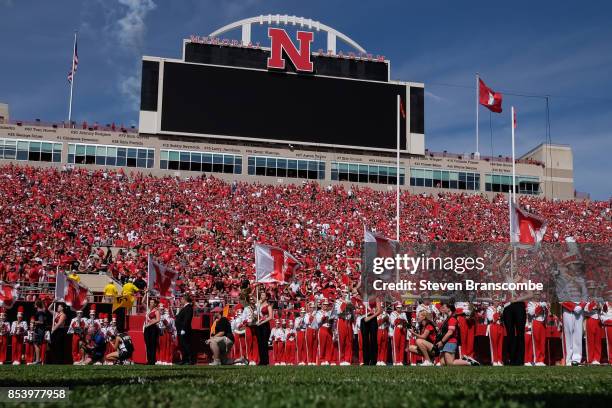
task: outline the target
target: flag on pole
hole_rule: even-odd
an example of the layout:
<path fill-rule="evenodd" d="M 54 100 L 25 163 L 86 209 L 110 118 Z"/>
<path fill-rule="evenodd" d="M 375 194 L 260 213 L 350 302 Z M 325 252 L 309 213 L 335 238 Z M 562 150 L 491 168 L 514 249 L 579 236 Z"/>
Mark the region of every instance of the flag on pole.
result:
<path fill-rule="evenodd" d="M 487 108 L 491 111 L 497 113 L 502 113 L 502 94 L 494 91 L 490 88 L 479 78 L 479 103 Z"/>
<path fill-rule="evenodd" d="M 255 282 L 260 283 L 287 283 L 293 276 L 302 264 L 292 255 L 288 252 L 280 248 L 261 244 L 255 244 L 255 255 L 256 277 Z"/>
<path fill-rule="evenodd" d="M 113 300 L 112 312 L 115 312 L 116 309 L 122 308 L 126 308 L 127 310 L 131 309 L 134 301 L 134 296 L 132 295 L 121 295 L 119 296 L 115 296 Z"/>
<path fill-rule="evenodd" d="M 511 242 L 520 246 L 531 247 L 538 245 L 542 240 L 545 234 L 547 226 L 547 221 L 543 218 L 533 214 L 529 213 L 513 202 L 511 202 Z"/>
<path fill-rule="evenodd" d="M 19 285 L 14 285 L 6 283 L 0 281 L 0 307 L 8 309 L 12 308 L 15 302 L 19 297 L 18 289 Z"/>
<path fill-rule="evenodd" d="M 405 119 L 406 119 L 406 112 L 404 106 L 403 101 L 400 97 L 400 113 L 402 118 Z"/>
<path fill-rule="evenodd" d="M 178 272 L 174 271 L 163 264 L 154 260 L 151 254 L 148 255 L 148 265 L 147 284 L 149 292 L 160 297 L 171 297 L 175 295 L 173 293 L 176 280 L 178 277 Z"/>
<path fill-rule="evenodd" d="M 386 270 L 379 274 L 374 274 L 374 258 L 394 258 L 398 251 L 399 247 L 399 242 L 386 237 L 377 233 L 368 230 L 364 227 L 363 249 L 362 254 L 364 267 L 362 271 L 362 295 L 367 299 L 375 293 L 372 284 L 375 280 L 381 280 L 386 282 L 390 282 L 397 277 L 397 270 L 384 269 Z"/>
<path fill-rule="evenodd" d="M 517 127 L 517 120 L 516 109 L 513 109 L 513 128 L 516 129 Z"/>
<path fill-rule="evenodd" d="M 75 40 L 73 52 L 73 57 L 72 62 L 71 69 L 68 74 L 67 78 L 69 83 L 72 83 L 75 72 L 76 74 L 78 63 L 78 57 L 77 44 L 77 40 L 75 36 Z"/>
<path fill-rule="evenodd" d="M 73 310 L 75 311 L 79 311 L 84 309 L 88 302 L 89 290 L 86 286 L 72 279 L 67 278 L 66 273 L 62 271 L 57 274 L 56 279 L 55 302 L 63 302 Z"/>

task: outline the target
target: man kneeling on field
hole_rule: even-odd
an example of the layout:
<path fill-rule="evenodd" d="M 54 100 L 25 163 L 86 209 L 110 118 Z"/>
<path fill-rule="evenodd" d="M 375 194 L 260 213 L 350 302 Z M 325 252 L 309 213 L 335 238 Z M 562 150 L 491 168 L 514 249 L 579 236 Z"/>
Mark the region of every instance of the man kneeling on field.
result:
<path fill-rule="evenodd" d="M 214 321 L 211 327 L 211 337 L 205 342 L 209 346 L 213 355 L 213 362 L 209 365 L 223 365 L 242 364 L 247 363 L 245 359 L 232 360 L 227 358 L 228 353 L 229 354 L 234 343 L 234 337 L 232 333 L 230 322 L 226 317 L 222 316 L 222 310 L 219 306 L 211 310 L 214 314 Z"/>

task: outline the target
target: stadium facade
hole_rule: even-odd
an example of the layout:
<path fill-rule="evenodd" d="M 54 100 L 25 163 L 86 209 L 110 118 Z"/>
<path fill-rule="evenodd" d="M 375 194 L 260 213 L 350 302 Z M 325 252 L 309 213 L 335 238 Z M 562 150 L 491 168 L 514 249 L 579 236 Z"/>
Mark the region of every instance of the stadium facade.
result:
<path fill-rule="evenodd" d="M 485 157 L 472 154 L 433 153 L 425 149 L 424 104 L 424 83 L 391 81 L 390 62 L 380 55 L 373 55 L 347 36 L 319 22 L 294 16 L 266 15 L 243 20 L 227 25 L 205 37 L 193 36 L 183 41 L 182 59 L 143 56 L 140 117 L 138 130 L 88 124 L 50 124 L 9 120 L 8 106 L 0 104 L 0 162 L 15 162 L 46 166 L 74 166 L 95 169 L 116 168 L 148 174 L 187 177 L 209 174 L 231 181 L 235 180 L 270 184 L 295 183 L 312 180 L 324 185 L 339 184 L 368 186 L 380 190 L 393 190 L 397 181 L 396 148 L 399 132 L 401 188 L 416 193 L 457 192 L 493 194 L 510 191 L 512 183 L 512 162 L 508 157 Z M 516 192 L 547 198 L 574 199 L 572 149 L 564 145 L 542 144 L 518 158 Z M 254 25 L 267 25 L 270 43 L 267 47 L 251 41 L 251 30 Z M 326 49 L 312 50 L 314 36 L 326 32 Z M 240 29 L 241 40 L 222 39 L 221 34 Z M 338 50 L 337 39 L 354 50 L 346 53 Z M 296 35 L 285 32 L 284 26 L 297 27 Z"/>

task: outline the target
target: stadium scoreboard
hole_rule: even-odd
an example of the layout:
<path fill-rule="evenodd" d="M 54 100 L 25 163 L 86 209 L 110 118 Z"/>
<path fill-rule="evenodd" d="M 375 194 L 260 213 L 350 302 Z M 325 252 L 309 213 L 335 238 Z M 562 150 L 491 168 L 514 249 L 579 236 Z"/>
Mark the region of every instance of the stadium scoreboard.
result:
<path fill-rule="evenodd" d="M 183 42 L 183 59 L 172 59 L 144 57 L 142 65 L 141 122 L 145 112 L 154 113 L 154 133 L 279 143 L 313 145 L 369 150 L 396 150 L 399 110 L 400 149 L 406 151 L 408 134 L 424 134 L 424 90 L 422 84 L 411 84 L 389 80 L 389 61 L 379 56 L 331 55 L 327 53 L 306 51 L 301 37 L 294 47 L 287 35 L 280 32 L 285 36 L 286 43 L 276 47 L 281 64 L 273 65 L 275 46 L 266 48 L 193 37 Z M 402 100 L 398 109 L 397 101 L 398 94 Z"/>

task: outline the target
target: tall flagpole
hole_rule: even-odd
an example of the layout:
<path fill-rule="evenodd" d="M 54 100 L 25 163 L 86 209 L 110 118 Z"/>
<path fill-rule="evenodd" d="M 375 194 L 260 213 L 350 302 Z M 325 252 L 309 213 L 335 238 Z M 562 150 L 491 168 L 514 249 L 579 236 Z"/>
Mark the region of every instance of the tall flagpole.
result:
<path fill-rule="evenodd" d="M 396 167 L 396 230 L 396 239 L 399 244 L 400 238 L 400 124 L 401 96 L 397 94 L 397 144 Z"/>
<path fill-rule="evenodd" d="M 475 91 L 476 97 L 475 102 L 476 102 L 475 106 L 476 116 L 476 145 L 475 158 L 478 159 L 480 158 L 479 147 L 479 73 L 476 73 L 476 93 Z"/>
<path fill-rule="evenodd" d="M 511 108 L 511 118 L 512 140 L 512 185 L 513 183 L 512 190 L 513 202 L 516 203 L 516 180 L 515 157 L 515 109 L 513 105 Z"/>
<path fill-rule="evenodd" d="M 71 74 L 70 89 L 69 110 L 68 117 L 69 127 L 71 123 L 72 112 L 73 92 L 73 87 L 75 79 L 75 59 L 76 49 L 77 35 L 77 31 L 75 31 L 74 34 L 73 52 L 72 59 L 72 67 Z"/>

